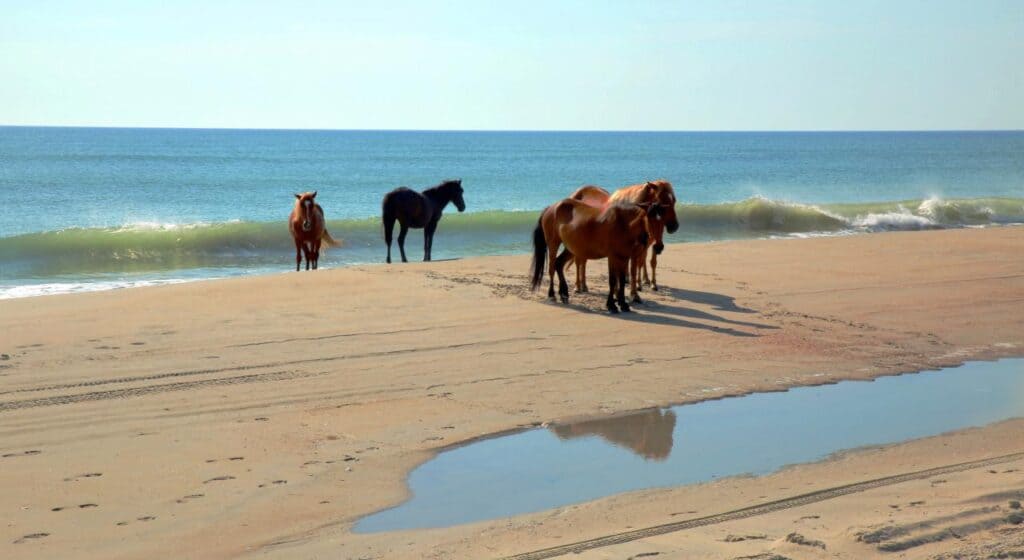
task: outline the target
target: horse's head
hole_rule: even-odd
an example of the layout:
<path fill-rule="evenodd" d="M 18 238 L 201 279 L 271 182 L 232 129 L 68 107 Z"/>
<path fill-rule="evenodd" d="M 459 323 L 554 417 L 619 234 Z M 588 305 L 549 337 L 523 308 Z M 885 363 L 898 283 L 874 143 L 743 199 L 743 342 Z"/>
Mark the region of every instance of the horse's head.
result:
<path fill-rule="evenodd" d="M 443 186 L 448 197 L 454 204 L 459 212 L 463 212 L 466 207 L 463 196 L 463 190 L 460 179 L 447 181 Z"/>
<path fill-rule="evenodd" d="M 663 205 L 655 203 L 650 203 L 647 205 L 640 205 L 646 208 L 646 226 L 650 238 L 649 241 L 653 243 L 653 249 L 656 255 L 660 255 L 664 249 L 664 245 L 663 238 L 666 227 L 665 217 L 666 211 Z"/>
<path fill-rule="evenodd" d="M 315 204 L 314 200 L 317 194 L 317 191 L 301 193 L 296 193 L 295 196 L 297 200 L 296 205 L 302 218 L 302 231 L 309 232 L 312 228 L 312 217 Z"/>
<path fill-rule="evenodd" d="M 643 200 L 652 202 L 658 204 L 661 208 L 665 227 L 670 234 L 675 233 L 679 227 L 675 206 L 677 202 L 672 185 L 667 180 L 659 180 L 651 182 L 647 182 L 644 187 L 644 193 Z"/>

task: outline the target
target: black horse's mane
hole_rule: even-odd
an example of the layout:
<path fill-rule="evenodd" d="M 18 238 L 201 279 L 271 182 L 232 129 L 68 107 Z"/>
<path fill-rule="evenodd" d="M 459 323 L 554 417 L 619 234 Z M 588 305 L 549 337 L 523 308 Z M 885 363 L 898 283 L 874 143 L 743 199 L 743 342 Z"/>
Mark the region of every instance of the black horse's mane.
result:
<path fill-rule="evenodd" d="M 443 190 L 452 186 L 457 186 L 461 187 L 461 179 L 450 179 L 446 180 L 435 186 L 424 190 L 424 193 L 430 191 L 434 192 Z"/>

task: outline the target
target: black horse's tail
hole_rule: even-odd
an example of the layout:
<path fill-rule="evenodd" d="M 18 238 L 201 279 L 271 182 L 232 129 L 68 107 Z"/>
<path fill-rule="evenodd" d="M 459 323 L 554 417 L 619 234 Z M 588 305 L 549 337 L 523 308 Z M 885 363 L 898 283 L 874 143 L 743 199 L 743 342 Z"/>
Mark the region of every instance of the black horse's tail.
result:
<path fill-rule="evenodd" d="M 545 267 L 547 245 L 542 225 L 542 217 L 538 222 L 533 234 L 534 256 L 531 272 L 531 289 L 536 290 L 541 283 Z"/>

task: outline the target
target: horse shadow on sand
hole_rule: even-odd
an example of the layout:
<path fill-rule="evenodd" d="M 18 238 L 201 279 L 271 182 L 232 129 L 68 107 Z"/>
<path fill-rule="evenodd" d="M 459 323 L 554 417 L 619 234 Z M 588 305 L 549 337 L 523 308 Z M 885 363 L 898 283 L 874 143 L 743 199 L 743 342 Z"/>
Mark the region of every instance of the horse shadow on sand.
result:
<path fill-rule="evenodd" d="M 752 314 L 755 310 L 736 305 L 734 297 L 718 293 L 687 290 L 659 286 L 659 293 L 669 296 L 673 303 L 648 299 L 641 304 L 631 304 L 632 312 L 621 312 L 613 317 L 633 322 L 699 329 L 739 337 L 759 337 L 762 330 L 776 330 L 780 327 L 764 323 L 736 320 L 690 307 L 672 304 L 682 301 L 712 306 L 715 310 L 737 313 Z M 568 307 L 580 312 L 606 314 L 606 311 L 593 309 L 577 300 L 576 304 L 571 302 Z M 751 332 L 733 327 L 744 327 L 756 330 Z M 695 320 L 708 321 L 709 323 L 693 321 Z"/>

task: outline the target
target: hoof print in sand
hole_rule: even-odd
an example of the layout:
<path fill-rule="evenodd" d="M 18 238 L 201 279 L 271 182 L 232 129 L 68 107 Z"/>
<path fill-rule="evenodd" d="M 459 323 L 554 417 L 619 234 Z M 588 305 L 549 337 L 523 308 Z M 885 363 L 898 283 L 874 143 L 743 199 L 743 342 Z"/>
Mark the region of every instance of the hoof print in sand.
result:
<path fill-rule="evenodd" d="M 205 484 L 212 482 L 219 481 L 233 480 L 236 477 L 228 475 L 223 475 L 206 480 L 204 483 Z"/>
<path fill-rule="evenodd" d="M 785 541 L 791 543 L 803 546 L 807 546 L 826 549 L 826 546 L 824 542 L 817 540 L 809 539 L 798 533 L 793 532 L 786 536 Z"/>
<path fill-rule="evenodd" d="M 94 472 L 92 473 L 88 473 L 82 474 L 72 477 L 65 478 L 64 481 L 75 481 L 84 478 L 93 478 L 102 476 L 102 473 Z"/>
<path fill-rule="evenodd" d="M 34 533 L 26 535 L 14 541 L 13 540 L 14 544 L 18 544 L 26 542 L 30 540 L 39 539 L 47 537 L 50 535 L 49 533 L 41 532 L 39 533 Z"/>

